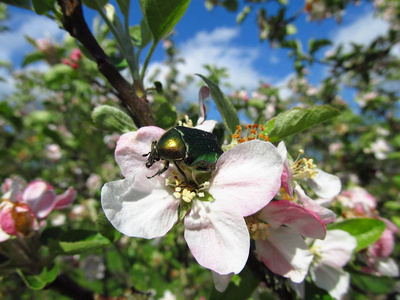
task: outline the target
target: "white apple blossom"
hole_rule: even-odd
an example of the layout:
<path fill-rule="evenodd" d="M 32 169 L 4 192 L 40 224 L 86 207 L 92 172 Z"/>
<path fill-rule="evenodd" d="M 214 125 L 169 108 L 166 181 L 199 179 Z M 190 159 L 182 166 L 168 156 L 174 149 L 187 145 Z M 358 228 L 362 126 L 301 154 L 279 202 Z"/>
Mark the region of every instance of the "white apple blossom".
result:
<path fill-rule="evenodd" d="M 182 218 L 185 229 L 184 237 L 193 255 L 199 264 L 220 274 L 238 273 L 243 269 L 249 253 L 250 237 L 244 217 L 254 214 L 268 204 L 280 188 L 280 179 L 282 171 L 282 160 L 277 150 L 270 142 L 253 141 L 240 144 L 222 154 L 216 164 L 216 168 L 208 179 L 201 179 L 193 173 L 193 178 L 187 182 L 172 166 L 161 175 L 150 178 L 161 166 L 160 162 L 156 163 L 148 170 L 145 165 L 147 158 L 142 155 L 149 152 L 152 141 L 159 139 L 165 131 L 156 127 L 141 127 L 138 131 L 123 134 L 118 142 L 115 154 L 116 160 L 125 179 L 108 183 L 102 188 L 101 199 L 103 209 L 107 217 L 116 229 L 128 236 L 145 238 L 149 239 L 163 236 Z"/>
<path fill-rule="evenodd" d="M 331 230 L 327 232 L 326 240 L 315 240 L 309 250 L 314 254 L 314 259 L 310 268 L 310 272 L 313 282 L 319 287 L 325 290 L 335 299 L 342 299 L 348 290 L 350 282 L 350 275 L 342 269 L 350 260 L 354 251 L 357 246 L 357 239 L 343 230 Z"/>

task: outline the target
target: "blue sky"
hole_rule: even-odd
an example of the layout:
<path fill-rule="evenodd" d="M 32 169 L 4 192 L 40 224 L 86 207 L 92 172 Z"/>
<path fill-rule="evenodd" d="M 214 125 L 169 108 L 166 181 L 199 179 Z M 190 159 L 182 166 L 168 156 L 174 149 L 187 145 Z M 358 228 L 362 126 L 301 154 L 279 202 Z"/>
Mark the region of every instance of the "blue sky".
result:
<path fill-rule="evenodd" d="M 200 73 L 207 74 L 202 65 L 211 64 L 228 68 L 230 75 L 229 82 L 237 88 L 245 87 L 250 91 L 255 88 L 260 80 L 284 87 L 293 72 L 292 63 L 287 56 L 287 50 L 278 49 L 272 49 L 267 42 L 259 42 L 254 13 L 249 16 L 241 26 L 237 25 L 235 21 L 236 14 L 227 12 L 224 8 L 217 8 L 210 12 L 205 9 L 203 1 L 199 0 L 192 0 L 187 12 L 176 28 L 176 34 L 174 39 L 186 63 L 180 66 L 181 75 Z M 348 43 L 352 41 L 364 44 L 369 42 L 378 35 L 386 32 L 389 26 L 383 21 L 372 16 L 373 7 L 371 3 L 364 3 L 360 6 L 350 6 L 343 18 L 343 22 L 340 26 L 332 19 L 321 22 L 308 22 L 305 17 L 298 19 L 295 24 L 298 28 L 298 33 L 296 37 L 300 39 L 305 47 L 309 38 L 332 38 L 335 44 L 331 47 L 326 47 L 319 51 L 321 56 L 341 43 Z M 60 41 L 66 32 L 59 29 L 55 23 L 43 16 L 38 16 L 31 12 L 13 7 L 10 11 L 11 17 L 9 24 L 12 32 L 0 34 L 0 60 L 12 60 L 18 70 L 24 53 L 31 52 L 32 48 L 24 38 L 24 34 L 35 38 L 41 38 L 49 36 Z M 156 68 L 166 69 L 161 63 L 164 57 L 163 48 L 159 46 L 149 67 L 150 72 Z M 309 77 L 311 82 L 317 86 L 319 81 L 326 73 L 326 69 L 320 66 L 310 69 Z M 140 23 L 140 10 L 136 1 L 132 1 L 131 18 L 131 25 Z M 294 12 L 302 6 L 304 1 L 290 1 L 289 11 Z M 195 100 L 197 91 L 193 87 L 185 92 L 189 100 Z M 0 85 L 0 93 L 12 89 L 12 80 L 6 84 Z M 86 17 L 90 25 L 94 15 L 94 11 L 86 10 Z M 352 97 L 352 93 L 347 93 L 345 97 Z M 1 70 L 0 75 L 4 77 L 4 70 Z M 39 65 L 35 67 L 45 68 Z"/>

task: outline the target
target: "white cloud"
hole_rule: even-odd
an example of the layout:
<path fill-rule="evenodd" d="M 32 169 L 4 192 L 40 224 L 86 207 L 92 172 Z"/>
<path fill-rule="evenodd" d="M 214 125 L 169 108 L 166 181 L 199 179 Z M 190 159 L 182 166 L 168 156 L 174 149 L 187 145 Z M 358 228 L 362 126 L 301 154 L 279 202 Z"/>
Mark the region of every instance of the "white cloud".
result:
<path fill-rule="evenodd" d="M 368 12 L 360 17 L 350 24 L 346 26 L 342 26 L 335 33 L 331 35 L 331 39 L 333 42 L 333 48 L 335 48 L 340 44 L 344 44 L 344 50 L 351 50 L 351 43 L 355 43 L 363 45 L 367 45 L 380 35 L 387 33 L 389 26 L 388 22 L 378 18 L 374 17 L 373 12 Z"/>
<path fill-rule="evenodd" d="M 0 43 L 1 47 L 0 54 L 0 60 L 13 62 L 16 69 L 19 69 L 23 56 L 33 50 L 33 46 L 27 41 L 25 37 L 28 36 L 34 39 L 49 37 L 54 40 L 58 40 L 65 35 L 65 31 L 61 30 L 57 24 L 44 16 L 40 16 L 29 12 L 16 12 L 11 15 L 11 19 L 4 23 L 11 29 L 8 31 L 0 33 Z M 0 85 L 1 94 L 11 94 L 14 90 L 14 80 L 10 74 L 4 69 L 0 69 L 0 76 L 6 80 L 1 82 Z M 45 68 L 43 62 L 42 64 L 38 63 L 31 66 L 29 68 L 41 69 Z"/>
<path fill-rule="evenodd" d="M 207 64 L 216 66 L 219 68 L 225 67 L 229 75 L 227 81 L 234 87 L 238 89 L 244 87 L 251 90 L 257 87 L 260 80 L 271 81 L 266 75 L 255 70 L 254 65 L 256 60 L 260 58 L 260 48 L 238 45 L 234 40 L 240 33 L 240 28 L 219 27 L 210 32 L 201 31 L 194 35 L 194 37 L 178 45 L 179 56 L 184 57 L 185 63 L 177 65 L 180 75 L 180 79 L 187 75 L 193 75 L 197 73 L 204 74 L 208 73 L 203 66 Z M 167 70 L 166 66 L 159 62 L 155 62 L 150 65 L 148 74 L 152 74 L 155 69 L 160 69 L 158 80 L 162 81 L 162 77 L 166 74 Z M 188 100 L 197 100 L 197 87 L 192 87 L 184 93 Z"/>

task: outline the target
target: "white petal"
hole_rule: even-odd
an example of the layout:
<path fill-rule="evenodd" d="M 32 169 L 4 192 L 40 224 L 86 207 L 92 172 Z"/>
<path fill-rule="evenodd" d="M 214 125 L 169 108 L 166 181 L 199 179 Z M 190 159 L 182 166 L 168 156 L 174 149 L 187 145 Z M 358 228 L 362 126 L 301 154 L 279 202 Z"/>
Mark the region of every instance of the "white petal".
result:
<path fill-rule="evenodd" d="M 271 271 L 275 273 L 291 279 L 294 282 L 299 283 L 303 281 L 307 273 L 313 257 L 302 237 L 298 233 L 291 229 L 286 227 L 281 227 L 275 230 L 269 230 L 269 236 L 264 240 L 256 240 L 256 250 L 259 256 L 264 263 Z"/>
<path fill-rule="evenodd" d="M 383 276 L 398 277 L 399 275 L 399 268 L 396 262 L 391 258 L 378 258 L 375 263 L 376 267 L 380 274 L 385 275 Z"/>
<path fill-rule="evenodd" d="M 217 201 L 209 202 L 204 202 L 195 200 L 191 210 L 184 220 L 185 230 L 184 237 L 194 257 L 200 265 L 222 275 L 232 273 L 239 273 L 244 267 L 248 257 L 250 244 L 250 239 L 247 227 L 243 218 L 234 206 L 225 206 Z"/>
<path fill-rule="evenodd" d="M 312 248 L 319 249 L 317 250 L 321 257 L 320 262 L 326 265 L 328 265 L 334 268 L 338 268 L 342 267 L 348 263 L 352 256 L 353 252 L 357 246 L 357 239 L 345 231 L 341 230 L 328 230 L 325 240 L 316 240 L 312 246 Z"/>
<path fill-rule="evenodd" d="M 341 190 L 341 183 L 340 179 L 336 176 L 325 172 L 319 169 L 315 169 L 317 173 L 314 179 L 305 179 L 309 187 L 314 190 L 317 195 L 322 198 L 331 198 L 339 194 Z"/>
<path fill-rule="evenodd" d="M 221 293 L 225 291 L 228 286 L 230 282 L 230 281 L 234 275 L 234 273 L 232 273 L 225 275 L 221 275 L 217 273 L 212 271 L 212 275 L 215 287 L 216 290 Z"/>
<path fill-rule="evenodd" d="M 349 286 L 350 281 L 350 277 L 348 273 L 343 271 L 341 268 L 333 268 L 326 265 L 319 265 L 321 266 L 311 268 L 311 276 L 314 283 L 319 287 L 325 290 L 335 299 L 341 299 L 347 293 Z"/>
<path fill-rule="evenodd" d="M 172 227 L 178 219 L 178 208 L 180 201 L 171 195 L 169 188 L 165 186 L 163 177 L 159 176 L 152 179 L 147 179 L 143 173 L 118 181 L 110 182 L 104 185 L 101 192 L 101 203 L 106 216 L 115 228 L 126 235 L 134 237 L 141 237 L 149 239 L 165 235 Z"/>
<path fill-rule="evenodd" d="M 196 125 L 195 128 L 198 129 L 209 132 L 212 132 L 214 128 L 217 123 L 217 121 L 213 120 L 207 120 L 200 124 Z"/>
<path fill-rule="evenodd" d="M 148 158 L 142 155 L 149 153 L 151 149 L 151 145 L 154 140 L 158 140 L 165 131 L 163 129 L 153 126 L 145 126 L 147 127 L 142 127 L 138 130 L 134 132 L 129 132 L 122 135 L 118 141 L 115 152 L 115 157 L 116 161 L 119 166 L 124 177 L 129 177 L 139 172 L 147 171 L 145 164 Z M 149 176 L 154 175 L 161 166 L 161 163 L 155 163 L 151 169 L 145 174 Z"/>
<path fill-rule="evenodd" d="M 280 187 L 282 170 L 282 160 L 276 148 L 271 143 L 255 140 L 240 144 L 222 154 L 216 165 L 216 169 L 213 173 L 210 181 L 211 185 L 209 191 L 216 201 L 224 201 L 226 205 L 236 205 L 244 217 L 255 213 L 268 204 L 278 191 Z"/>
<path fill-rule="evenodd" d="M 336 218 L 336 214 L 331 210 L 320 205 L 314 200 L 308 197 L 305 193 L 303 189 L 298 185 L 297 184 L 294 190 L 298 197 L 302 205 L 308 210 L 312 211 L 318 215 L 325 224 L 333 222 Z"/>

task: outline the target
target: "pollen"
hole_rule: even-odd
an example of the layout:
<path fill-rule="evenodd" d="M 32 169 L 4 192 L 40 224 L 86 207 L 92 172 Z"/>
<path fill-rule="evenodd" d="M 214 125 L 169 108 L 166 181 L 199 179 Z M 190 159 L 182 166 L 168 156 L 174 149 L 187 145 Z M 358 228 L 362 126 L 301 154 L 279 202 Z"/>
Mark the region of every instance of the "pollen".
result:
<path fill-rule="evenodd" d="M 205 193 L 201 191 L 209 188 L 210 184 L 208 181 L 205 182 L 197 186 L 194 186 L 184 181 L 179 180 L 176 176 L 171 176 L 166 179 L 165 183 L 167 186 L 171 186 L 173 188 L 173 192 L 172 194 L 176 199 L 180 199 L 185 202 L 188 203 L 192 202 L 193 199 L 197 197 L 201 198 L 205 198 Z"/>
<path fill-rule="evenodd" d="M 268 136 L 265 132 L 265 127 L 261 125 L 257 124 L 248 124 L 244 127 L 244 131 L 243 131 L 241 126 L 237 126 L 236 128 L 236 132 L 232 135 L 232 140 L 231 147 L 241 143 L 257 139 L 260 140 L 266 141 L 270 141 L 269 137 Z"/>
<path fill-rule="evenodd" d="M 265 240 L 269 236 L 269 232 L 268 230 L 270 226 L 269 224 L 259 219 L 258 218 L 258 213 L 248 217 L 245 217 L 246 224 L 250 234 L 251 238 L 255 240 Z"/>

